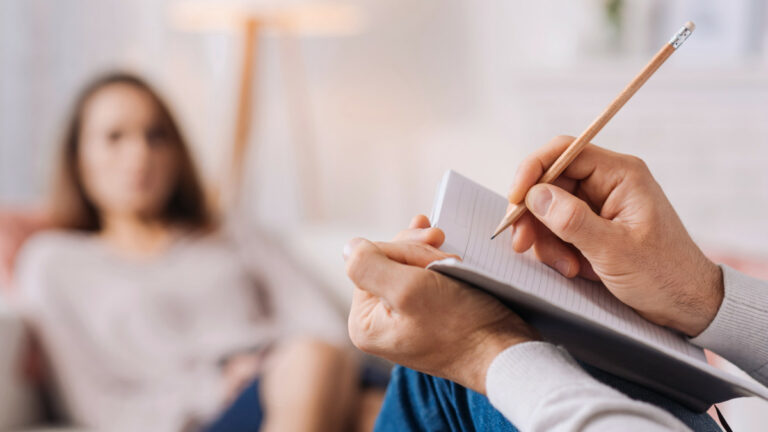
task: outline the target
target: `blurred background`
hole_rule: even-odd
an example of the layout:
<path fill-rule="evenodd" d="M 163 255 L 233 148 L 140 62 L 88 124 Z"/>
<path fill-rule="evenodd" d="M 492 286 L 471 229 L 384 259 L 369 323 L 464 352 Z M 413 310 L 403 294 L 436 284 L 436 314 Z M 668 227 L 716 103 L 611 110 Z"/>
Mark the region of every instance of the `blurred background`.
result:
<path fill-rule="evenodd" d="M 696 32 L 594 140 L 601 146 L 643 157 L 694 237 L 711 254 L 761 276 L 768 273 L 768 197 L 768 0 L 551 0 L 545 1 L 369 0 L 335 3 L 306 1 L 6 0 L 0 2 L 0 206 L 10 208 L 41 205 L 68 108 L 82 84 L 99 72 L 124 68 L 147 76 L 170 101 L 194 147 L 208 183 L 227 186 L 226 177 L 243 161 L 238 203 L 246 220 L 275 232 L 331 286 L 340 303 L 350 301 L 340 258 L 342 244 L 351 236 L 390 237 L 418 213 L 429 213 L 440 174 L 450 167 L 504 194 L 522 157 L 558 134 L 578 135 L 686 20 L 696 22 Z M 765 404 L 755 400 L 726 403 L 726 415 L 736 430 L 748 430 L 767 421 Z"/>

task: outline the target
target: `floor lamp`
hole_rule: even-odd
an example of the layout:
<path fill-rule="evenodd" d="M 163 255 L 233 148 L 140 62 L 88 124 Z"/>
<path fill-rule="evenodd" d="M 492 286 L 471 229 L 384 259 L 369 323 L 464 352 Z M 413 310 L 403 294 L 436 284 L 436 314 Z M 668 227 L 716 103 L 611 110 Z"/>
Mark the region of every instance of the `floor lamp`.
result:
<path fill-rule="evenodd" d="M 314 137 L 311 131 L 304 76 L 298 40 L 305 37 L 341 36 L 357 33 L 362 27 L 362 17 L 358 8 L 338 3 L 302 2 L 280 6 L 280 2 L 240 2 L 234 3 L 203 1 L 180 1 L 171 5 L 170 14 L 173 25 L 177 28 L 189 31 L 223 31 L 236 32 L 241 39 L 240 67 L 235 81 L 238 85 L 233 140 L 230 159 L 221 185 L 224 196 L 218 196 L 219 204 L 225 206 L 237 205 L 243 186 L 246 156 L 251 150 L 252 142 L 251 133 L 254 127 L 254 118 L 259 115 L 259 100 L 257 91 L 259 60 L 259 42 L 262 35 L 269 33 L 280 37 L 280 55 L 283 60 L 282 65 L 290 84 L 287 88 L 291 122 L 295 133 L 299 137 L 292 139 L 296 148 L 297 166 L 305 219 L 319 220 L 320 206 L 317 193 L 313 193 L 312 188 L 317 179 L 317 163 L 315 158 Z"/>

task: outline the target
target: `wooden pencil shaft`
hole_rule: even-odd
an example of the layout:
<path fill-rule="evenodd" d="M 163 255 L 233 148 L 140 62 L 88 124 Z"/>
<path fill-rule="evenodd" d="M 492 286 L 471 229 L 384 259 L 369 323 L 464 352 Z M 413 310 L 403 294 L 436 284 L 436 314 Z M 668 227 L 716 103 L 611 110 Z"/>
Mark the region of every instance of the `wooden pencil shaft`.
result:
<path fill-rule="evenodd" d="M 640 73 L 631 81 L 613 101 L 593 122 L 582 134 L 578 136 L 547 170 L 540 179 L 538 183 L 551 183 L 558 178 L 567 167 L 578 155 L 583 149 L 650 77 L 664 62 L 675 50 L 670 44 L 665 44 L 663 48 L 659 51 Z"/>
<path fill-rule="evenodd" d="M 575 139 L 545 172 L 537 183 L 551 183 L 558 178 L 575 159 L 589 142 L 594 138 L 607 123 L 672 54 L 676 48 L 673 44 L 675 38 L 663 46 L 646 65 L 599 116 L 591 123 L 587 129 Z M 512 209 L 507 212 L 491 238 L 493 238 L 514 223 L 527 211 L 524 200 L 515 205 Z"/>

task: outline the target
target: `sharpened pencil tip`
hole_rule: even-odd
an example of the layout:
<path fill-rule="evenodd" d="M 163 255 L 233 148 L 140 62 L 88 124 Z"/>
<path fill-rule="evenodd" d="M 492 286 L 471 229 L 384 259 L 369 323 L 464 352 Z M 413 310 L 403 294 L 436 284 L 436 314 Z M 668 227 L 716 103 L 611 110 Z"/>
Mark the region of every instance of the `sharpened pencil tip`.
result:
<path fill-rule="evenodd" d="M 496 237 L 504 231 L 506 227 L 505 224 L 500 224 L 493 233 L 491 237 L 491 240 L 495 239 Z"/>

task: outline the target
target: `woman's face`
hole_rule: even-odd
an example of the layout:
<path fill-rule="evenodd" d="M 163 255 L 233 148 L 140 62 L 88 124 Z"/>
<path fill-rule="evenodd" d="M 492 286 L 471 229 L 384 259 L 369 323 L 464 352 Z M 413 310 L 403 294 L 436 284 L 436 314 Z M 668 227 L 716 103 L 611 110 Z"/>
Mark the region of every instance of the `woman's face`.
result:
<path fill-rule="evenodd" d="M 143 90 L 129 84 L 111 84 L 99 90 L 89 98 L 84 107 L 80 135 L 79 167 L 86 194 L 103 216 L 118 215 L 148 219 L 160 217 L 178 178 L 179 164 L 179 150 L 162 121 L 160 112 L 150 95 Z"/>

